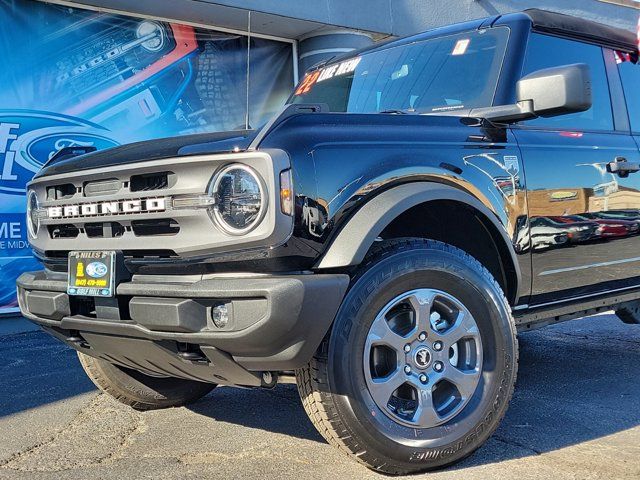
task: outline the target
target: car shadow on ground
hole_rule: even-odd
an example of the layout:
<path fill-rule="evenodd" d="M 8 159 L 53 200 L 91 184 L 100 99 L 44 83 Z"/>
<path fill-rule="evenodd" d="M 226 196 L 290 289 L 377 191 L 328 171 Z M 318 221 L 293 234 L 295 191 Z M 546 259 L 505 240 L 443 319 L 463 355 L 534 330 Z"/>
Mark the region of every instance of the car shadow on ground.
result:
<path fill-rule="evenodd" d="M 587 320 L 570 322 L 520 335 L 520 365 L 516 390 L 506 417 L 488 444 L 455 468 L 463 468 L 544 453 L 596 439 L 640 425 L 640 385 L 635 381 L 640 375 L 640 325 L 625 325 L 612 315 L 601 315 Z M 294 385 L 282 385 L 271 391 L 247 390 L 240 392 L 236 389 L 220 387 L 204 399 L 190 407 L 193 412 L 221 421 L 284 434 L 308 440 L 325 442 L 315 430 L 302 408 Z"/>
<path fill-rule="evenodd" d="M 241 390 L 231 387 L 219 387 L 202 400 L 187 407 L 195 413 L 209 417 L 214 420 L 287 435 L 306 440 L 324 442 L 307 417 L 300 400 L 295 385 L 285 384 L 270 390 L 257 390 L 245 389 Z"/>

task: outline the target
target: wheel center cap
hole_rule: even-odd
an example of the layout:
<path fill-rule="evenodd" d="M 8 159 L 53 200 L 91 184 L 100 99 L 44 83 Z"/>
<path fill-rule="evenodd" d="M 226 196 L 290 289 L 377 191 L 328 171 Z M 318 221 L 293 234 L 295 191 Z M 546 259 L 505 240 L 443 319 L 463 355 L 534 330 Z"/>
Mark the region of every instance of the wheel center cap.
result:
<path fill-rule="evenodd" d="M 426 369 L 430 365 L 431 361 L 431 353 L 427 347 L 422 346 L 422 347 L 417 348 L 414 354 L 414 362 L 416 366 L 420 369 Z"/>

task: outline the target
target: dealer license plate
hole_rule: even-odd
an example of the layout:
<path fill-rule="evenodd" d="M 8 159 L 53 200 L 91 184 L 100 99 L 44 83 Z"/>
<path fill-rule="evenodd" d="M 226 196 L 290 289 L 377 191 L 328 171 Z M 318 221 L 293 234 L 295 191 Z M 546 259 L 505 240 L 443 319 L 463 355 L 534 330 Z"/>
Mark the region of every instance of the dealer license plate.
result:
<path fill-rule="evenodd" d="M 114 270 L 115 262 L 115 252 L 111 251 L 75 251 L 69 253 L 68 262 L 68 280 L 67 293 L 70 295 L 75 295 L 105 297 L 112 297 L 115 292 L 115 274 Z"/>

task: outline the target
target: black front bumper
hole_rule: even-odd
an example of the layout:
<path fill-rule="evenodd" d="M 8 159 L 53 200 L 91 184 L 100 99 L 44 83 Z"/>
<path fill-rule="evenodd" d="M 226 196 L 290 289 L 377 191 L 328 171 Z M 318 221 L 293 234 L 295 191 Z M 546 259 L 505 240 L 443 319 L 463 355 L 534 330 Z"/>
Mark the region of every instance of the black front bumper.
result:
<path fill-rule="evenodd" d="M 349 281 L 348 275 L 332 274 L 281 275 L 161 276 L 134 276 L 131 281 L 118 284 L 116 298 L 71 297 L 66 294 L 67 275 L 46 271 L 21 274 L 17 282 L 19 304 L 23 315 L 81 352 L 152 375 L 173 376 L 208 382 L 260 386 L 263 371 L 283 371 L 298 368 L 308 362 L 327 332 L 344 297 Z M 218 328 L 211 319 L 212 308 L 223 303 L 227 308 L 230 322 L 222 328 Z"/>

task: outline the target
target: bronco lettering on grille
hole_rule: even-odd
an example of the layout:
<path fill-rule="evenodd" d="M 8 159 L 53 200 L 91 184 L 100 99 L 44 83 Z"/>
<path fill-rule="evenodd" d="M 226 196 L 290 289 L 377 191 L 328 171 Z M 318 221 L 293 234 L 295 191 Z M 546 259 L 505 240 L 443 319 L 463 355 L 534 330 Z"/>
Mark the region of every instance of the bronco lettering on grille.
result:
<path fill-rule="evenodd" d="M 103 215 L 111 215 L 137 213 L 145 213 L 166 211 L 166 199 L 162 198 L 155 198 L 154 199 L 111 201 L 82 204 L 78 205 L 56 206 L 47 208 L 48 217 L 53 219 L 60 218 L 66 218 L 85 217 Z"/>

